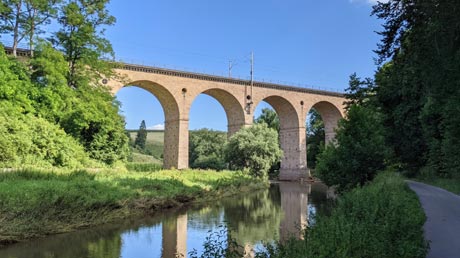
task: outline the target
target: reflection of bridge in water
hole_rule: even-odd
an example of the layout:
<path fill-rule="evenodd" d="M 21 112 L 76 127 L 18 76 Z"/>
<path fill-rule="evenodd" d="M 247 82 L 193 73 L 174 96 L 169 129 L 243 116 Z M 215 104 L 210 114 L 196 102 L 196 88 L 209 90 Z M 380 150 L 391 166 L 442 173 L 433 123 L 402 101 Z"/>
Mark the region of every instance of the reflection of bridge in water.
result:
<path fill-rule="evenodd" d="M 308 197 L 312 190 L 312 184 L 301 184 L 293 182 L 277 182 L 279 192 L 280 206 L 272 205 L 265 203 L 263 210 L 256 210 L 257 215 L 253 216 L 245 209 L 241 209 L 240 205 L 245 206 L 250 209 L 257 209 L 257 200 L 250 201 L 243 199 L 232 201 L 236 207 L 232 207 L 232 212 L 225 208 L 225 219 L 229 228 L 227 232 L 227 244 L 229 248 L 241 254 L 246 254 L 246 257 L 255 257 L 254 247 L 262 241 L 267 243 L 273 240 L 286 241 L 291 238 L 303 239 L 303 231 L 307 227 L 309 212 L 309 199 Z M 187 214 L 177 216 L 175 221 L 163 223 L 162 250 L 162 258 L 174 258 L 178 254 L 187 254 Z M 313 190 L 320 191 L 326 191 L 327 187 L 319 185 L 315 185 Z M 270 193 L 266 190 L 255 198 L 265 198 L 264 194 Z M 271 230 L 263 227 L 268 225 L 271 226 Z M 255 227 L 244 227 L 249 224 Z M 277 238 L 273 238 L 278 234 Z"/>

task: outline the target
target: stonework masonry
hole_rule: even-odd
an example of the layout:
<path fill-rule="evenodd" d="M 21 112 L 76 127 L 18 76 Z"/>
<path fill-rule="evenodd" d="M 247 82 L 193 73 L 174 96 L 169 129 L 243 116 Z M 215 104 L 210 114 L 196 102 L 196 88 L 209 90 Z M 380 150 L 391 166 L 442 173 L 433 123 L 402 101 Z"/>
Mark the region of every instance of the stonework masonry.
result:
<path fill-rule="evenodd" d="M 261 101 L 266 101 L 274 108 L 280 120 L 280 144 L 284 154 L 281 164 L 280 180 L 298 180 L 309 176 L 306 160 L 306 140 L 305 125 L 308 113 L 311 108 L 315 108 L 323 118 L 327 143 L 333 141 L 338 120 L 344 116 L 343 95 L 338 93 L 266 83 L 254 82 L 252 89 L 249 81 L 159 68 L 133 65 L 121 64 L 115 70 L 118 75 L 117 79 L 107 79 L 107 85 L 115 95 L 122 87 L 133 86 L 142 88 L 156 96 L 163 108 L 165 115 L 164 168 L 172 168 L 183 169 L 188 167 L 189 119 L 190 108 L 196 97 L 201 94 L 206 94 L 216 99 L 223 107 L 227 116 L 228 131 L 229 137 L 241 128 L 252 124 L 254 110 Z"/>

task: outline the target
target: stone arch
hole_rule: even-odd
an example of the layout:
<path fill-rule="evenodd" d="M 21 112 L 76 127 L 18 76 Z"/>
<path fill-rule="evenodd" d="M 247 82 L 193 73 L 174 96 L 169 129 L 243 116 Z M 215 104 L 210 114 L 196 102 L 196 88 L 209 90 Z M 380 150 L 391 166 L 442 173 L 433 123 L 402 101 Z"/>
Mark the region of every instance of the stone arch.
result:
<path fill-rule="evenodd" d="M 286 99 L 280 96 L 270 96 L 263 99 L 266 102 L 272 106 L 275 110 L 279 118 L 280 122 L 280 130 L 284 130 L 288 129 L 297 128 L 299 127 L 299 123 L 298 114 L 293 104 L 292 104 Z"/>
<path fill-rule="evenodd" d="M 163 86 L 157 83 L 151 81 L 145 80 L 140 80 L 138 81 L 134 81 L 127 84 L 123 87 L 138 87 L 143 89 L 154 95 L 159 101 L 164 111 L 165 115 L 165 122 L 169 120 L 175 120 L 179 119 L 179 109 L 178 104 L 176 100 L 169 90 Z"/>
<path fill-rule="evenodd" d="M 191 105 L 199 94 L 205 94 L 212 97 L 218 101 L 221 105 L 226 113 L 228 130 L 228 136 L 230 136 L 238 131 L 242 127 L 245 125 L 245 119 L 244 110 L 242 106 L 235 96 L 229 92 L 223 89 L 215 88 L 211 88 L 203 91 L 197 94 L 193 99 Z M 189 108 L 190 113 L 191 108 Z"/>
<path fill-rule="evenodd" d="M 320 101 L 316 103 L 309 109 L 314 108 L 320 114 L 322 119 L 324 123 L 325 137 L 325 143 L 327 144 L 333 142 L 333 141 L 335 137 L 335 129 L 338 125 L 338 121 L 342 118 L 342 114 L 340 111 L 340 109 L 333 104 L 327 101 Z"/>
<path fill-rule="evenodd" d="M 175 98 L 167 88 L 157 83 L 146 80 L 137 80 L 126 84 L 122 87 L 138 87 L 143 89 L 154 95 L 159 101 L 163 109 L 165 117 L 164 146 L 163 163 L 163 167 L 167 169 L 172 168 L 185 168 L 188 166 L 183 161 L 184 158 L 187 160 L 188 156 L 182 158 L 179 134 L 180 136 L 180 113 L 178 104 Z M 114 94 L 116 94 L 115 90 Z"/>
<path fill-rule="evenodd" d="M 279 137 L 281 149 L 283 150 L 283 157 L 281 161 L 281 165 L 279 179 L 282 180 L 296 180 L 307 177 L 305 144 L 305 126 L 300 123 L 299 113 L 292 102 L 285 98 L 277 95 L 272 95 L 261 99 L 273 107 L 279 118 L 280 122 L 280 128 Z M 253 108 L 255 108 L 259 103 L 256 103 Z"/>

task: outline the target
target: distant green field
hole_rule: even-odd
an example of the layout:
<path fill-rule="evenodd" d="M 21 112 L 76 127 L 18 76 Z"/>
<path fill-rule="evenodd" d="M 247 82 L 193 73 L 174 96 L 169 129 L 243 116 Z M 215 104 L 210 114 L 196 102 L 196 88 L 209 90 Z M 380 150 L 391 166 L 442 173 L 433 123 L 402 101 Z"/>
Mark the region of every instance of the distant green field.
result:
<path fill-rule="evenodd" d="M 164 135 L 164 131 L 147 131 L 146 149 L 146 153 L 139 153 L 139 151 L 135 149 L 133 151 L 133 162 L 142 162 L 149 163 L 162 164 L 163 162 Z M 128 130 L 130 136 L 133 142 L 135 139 L 137 134 L 137 130 Z"/>

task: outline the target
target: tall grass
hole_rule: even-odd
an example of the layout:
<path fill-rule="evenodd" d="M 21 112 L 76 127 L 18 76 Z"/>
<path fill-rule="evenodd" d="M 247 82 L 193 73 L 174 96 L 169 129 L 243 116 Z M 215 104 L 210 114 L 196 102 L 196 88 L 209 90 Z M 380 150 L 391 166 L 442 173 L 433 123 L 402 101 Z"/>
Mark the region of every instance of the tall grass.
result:
<path fill-rule="evenodd" d="M 130 171 L 143 172 L 151 172 L 158 171 L 162 170 L 162 165 L 160 164 L 153 163 L 135 162 L 131 162 L 126 164 L 126 168 Z"/>
<path fill-rule="evenodd" d="M 387 172 L 380 175 L 370 184 L 345 194 L 339 199 L 337 205 L 330 216 L 320 216 L 316 218 L 316 224 L 305 232 L 305 240 L 291 240 L 286 243 L 269 246 L 268 251 L 257 255 L 259 257 L 275 257 L 342 258 L 406 258 L 421 258 L 426 256 L 427 245 L 423 237 L 423 227 L 425 216 L 416 196 L 407 186 L 400 176 Z"/>

